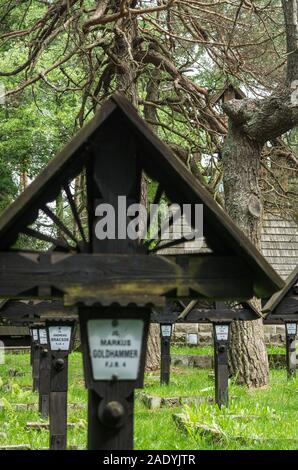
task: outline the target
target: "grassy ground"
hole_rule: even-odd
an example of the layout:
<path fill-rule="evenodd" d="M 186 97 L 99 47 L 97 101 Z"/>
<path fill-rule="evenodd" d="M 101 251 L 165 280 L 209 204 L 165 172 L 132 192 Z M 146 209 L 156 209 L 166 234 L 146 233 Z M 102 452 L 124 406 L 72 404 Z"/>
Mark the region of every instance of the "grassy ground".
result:
<path fill-rule="evenodd" d="M 0 413 L 0 445 L 13 444 L 28 444 L 31 448 L 36 449 L 48 446 L 49 439 L 47 430 L 25 430 L 26 422 L 43 422 L 37 410 L 19 410 L 16 412 L 13 404 L 18 403 L 38 403 L 38 394 L 27 389 L 32 385 L 31 370 L 29 363 L 30 359 L 28 354 L 16 354 L 18 355 L 6 354 L 6 365 L 0 365 L 0 402 L 4 403 L 4 408 Z M 69 386 L 68 399 L 69 403 L 73 403 L 86 404 L 87 394 L 84 385 L 84 381 L 82 371 L 81 356 L 78 352 L 71 355 L 69 367 Z M 82 409 L 68 409 L 68 421 L 77 423 L 77 427 L 68 429 L 68 444 L 81 447 L 85 447 L 87 418 L 86 407 Z M 25 372 L 25 376 L 9 377 L 9 369 Z"/>
<path fill-rule="evenodd" d="M 213 355 L 213 347 L 209 346 L 204 347 L 192 346 L 177 346 L 173 345 L 172 347 L 171 345 L 171 353 L 174 354 L 198 355 Z M 285 346 L 268 346 L 267 349 L 268 354 L 285 354 Z M 298 340 L 296 345 L 297 351 L 298 354 Z"/>
<path fill-rule="evenodd" d="M 208 346 L 204 347 L 190 346 L 178 346 L 172 345 L 171 348 L 171 354 L 175 354 L 196 355 L 213 355 L 213 347 Z"/>
<path fill-rule="evenodd" d="M 285 370 L 271 370 L 270 386 L 264 390 L 250 391 L 231 383 L 229 393 L 232 398 L 229 410 L 219 410 L 215 405 L 206 404 L 196 407 L 173 408 L 156 410 L 148 410 L 140 399 L 136 398 L 135 415 L 135 449 L 168 450 L 244 448 L 298 449 L 298 379 L 287 382 Z M 4 406 L 0 412 L 0 445 L 13 444 L 26 444 L 35 449 L 48 446 L 48 431 L 25 430 L 26 422 L 31 421 L 42 421 L 36 410 L 23 410 L 15 411 L 14 403 L 37 403 L 38 395 L 30 391 L 31 381 L 31 373 L 28 354 L 6 355 L 6 364 L 0 366 L 0 400 Z M 144 391 L 149 394 L 157 394 L 163 396 L 186 396 L 197 395 L 214 396 L 214 383 L 209 370 L 173 368 L 170 387 L 160 386 L 158 374 L 151 374 L 146 376 Z M 70 360 L 69 393 L 69 403 L 83 404 L 83 408 L 76 409 L 70 408 L 68 421 L 77 423 L 77 427 L 68 429 L 68 444 L 84 448 L 86 444 L 86 393 L 83 379 L 80 353 L 73 353 Z M 174 422 L 173 417 L 174 413 L 182 413 L 187 423 L 187 430 L 179 430 Z M 9 377 L 9 369 L 25 372 L 25 376 Z M 203 434 L 197 426 L 198 422 L 204 425 L 206 429 Z"/>
<path fill-rule="evenodd" d="M 229 393 L 232 398 L 228 409 L 219 410 L 216 406 L 209 404 L 204 404 L 198 407 L 185 407 L 182 413 L 185 420 L 189 434 L 196 442 L 198 448 L 231 449 L 283 449 L 287 450 L 298 449 L 298 379 L 287 382 L 285 370 L 272 370 L 270 374 L 270 386 L 266 389 L 250 391 L 242 387 L 230 383 Z M 198 428 L 197 423 L 203 424 L 205 428 Z"/>

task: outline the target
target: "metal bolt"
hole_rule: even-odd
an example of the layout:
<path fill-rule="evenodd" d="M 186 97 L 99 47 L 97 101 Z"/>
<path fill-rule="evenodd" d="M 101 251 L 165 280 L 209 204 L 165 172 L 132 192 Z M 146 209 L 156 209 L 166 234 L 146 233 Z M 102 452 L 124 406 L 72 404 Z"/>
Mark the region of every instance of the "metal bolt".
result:
<path fill-rule="evenodd" d="M 59 371 L 63 369 L 64 365 L 64 360 L 63 358 L 59 358 L 55 360 L 54 366 L 57 371 Z"/>
<path fill-rule="evenodd" d="M 119 402 L 117 401 L 112 401 L 108 403 L 107 403 L 103 409 L 101 418 L 102 422 L 108 426 L 112 426 L 112 427 L 116 426 L 120 424 L 125 414 L 125 409 L 123 405 Z"/>

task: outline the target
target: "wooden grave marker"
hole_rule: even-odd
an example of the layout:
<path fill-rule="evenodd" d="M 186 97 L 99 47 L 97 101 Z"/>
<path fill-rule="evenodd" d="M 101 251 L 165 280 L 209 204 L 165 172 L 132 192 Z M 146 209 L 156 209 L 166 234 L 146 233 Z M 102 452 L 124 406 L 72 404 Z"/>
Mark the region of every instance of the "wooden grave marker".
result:
<path fill-rule="evenodd" d="M 296 375 L 297 360 L 296 345 L 298 314 L 298 265 L 294 271 L 287 277 L 285 287 L 272 296 L 263 307 L 266 322 L 273 324 L 281 322 L 285 323 L 286 345 L 287 371 L 288 379 Z"/>
<path fill-rule="evenodd" d="M 228 406 L 228 380 L 229 376 L 228 363 L 229 332 L 230 324 L 234 321 L 249 321 L 262 318 L 260 313 L 248 301 L 231 307 L 222 302 L 217 301 L 213 303 L 207 302 L 192 301 L 188 303 L 177 301 L 179 302 L 168 302 L 166 308 L 162 311 L 154 311 L 151 317 L 151 321 L 160 324 L 160 329 L 164 325 L 171 325 L 171 333 L 174 324 L 181 323 L 203 323 L 207 322 L 213 324 L 214 356 L 215 388 L 215 401 L 220 406 Z M 165 341 L 161 334 L 161 383 L 165 384 L 169 384 L 170 380 L 170 365 L 171 361 L 170 352 L 170 337 Z"/>
<path fill-rule="evenodd" d="M 77 306 L 79 312 L 86 384 L 89 389 L 88 434 L 88 449 L 131 449 L 133 444 L 133 401 L 134 389 L 142 385 L 148 326 L 152 306 L 163 307 L 168 299 L 179 299 L 247 300 L 254 296 L 261 297 L 269 296 L 283 286 L 283 282 L 257 250 L 183 164 L 151 130 L 124 96 L 115 93 L 101 108 L 94 117 L 48 165 L 36 179 L 0 217 L 0 298 L 27 299 L 62 299 L 65 306 Z M 156 254 L 159 239 L 144 238 L 126 235 L 136 232 L 136 223 L 131 212 L 142 200 L 142 185 L 147 177 L 156 189 L 151 203 L 158 204 L 163 197 L 169 204 L 189 205 L 193 227 L 198 204 L 204 207 L 204 234 L 209 252 L 195 255 L 163 256 Z M 125 325 L 134 325 L 138 348 L 130 349 L 102 349 L 99 321 L 110 324 L 110 334 L 118 335 L 125 342 Z M 117 362 L 119 370 L 108 379 L 105 368 L 98 370 L 96 354 L 114 355 L 121 354 L 137 356 L 138 370 L 131 375 L 125 373 L 126 362 L 111 361 L 113 371 Z M 110 207 L 115 217 L 115 237 L 100 238 L 98 234 L 104 223 L 103 207 Z M 73 193 L 73 182 L 80 175 L 84 185 L 84 210 L 79 212 Z M 52 205 L 59 196 L 68 204 L 69 225 L 56 215 Z M 21 234 L 26 237 L 28 247 L 26 251 L 17 249 L 16 244 Z M 41 215 L 55 230 L 43 230 L 37 222 Z M 183 237 L 169 242 L 175 245 L 185 241 Z M 43 244 L 44 249 L 36 250 L 36 239 Z M 142 226 L 144 219 L 140 219 L 137 225 Z M 94 341 L 99 344 L 94 349 Z"/>
<path fill-rule="evenodd" d="M 73 347 L 76 325 L 75 320 L 69 319 L 47 319 L 46 326 L 51 357 L 50 388 L 49 414 L 50 446 L 50 450 L 65 450 L 67 446 L 67 401 L 68 379 L 68 356 Z"/>

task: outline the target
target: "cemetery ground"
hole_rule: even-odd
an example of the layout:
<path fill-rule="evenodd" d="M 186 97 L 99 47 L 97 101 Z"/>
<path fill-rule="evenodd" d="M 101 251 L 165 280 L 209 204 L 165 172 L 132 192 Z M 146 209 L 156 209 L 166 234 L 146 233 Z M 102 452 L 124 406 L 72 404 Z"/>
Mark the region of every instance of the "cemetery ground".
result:
<path fill-rule="evenodd" d="M 229 386 L 230 406 L 220 410 L 212 401 L 214 394 L 214 380 L 212 370 L 184 367 L 172 367 L 170 386 L 159 386 L 159 372 L 146 374 L 144 389 L 136 391 L 135 416 L 135 449 L 152 450 L 249 449 L 298 449 L 298 379 L 287 380 L 285 368 L 271 369 L 270 376 L 270 385 L 267 389 L 249 390 L 231 382 Z M 5 355 L 6 363 L 0 366 L 0 446 L 25 445 L 31 449 L 48 448 L 49 438 L 48 431 L 44 425 L 48 422 L 40 417 L 37 410 L 38 394 L 31 391 L 32 383 L 29 353 Z M 68 413 L 68 448 L 85 449 L 87 434 L 87 393 L 84 387 L 81 354 L 77 352 L 70 355 L 69 374 Z M 164 402 L 164 406 L 150 410 L 144 402 L 144 395 L 152 397 L 173 398 Z M 206 354 L 212 353 L 212 348 L 175 348 L 174 353 L 196 352 Z M 196 404 L 192 404 L 190 397 L 201 397 Z M 284 352 L 281 347 L 272 351 Z"/>

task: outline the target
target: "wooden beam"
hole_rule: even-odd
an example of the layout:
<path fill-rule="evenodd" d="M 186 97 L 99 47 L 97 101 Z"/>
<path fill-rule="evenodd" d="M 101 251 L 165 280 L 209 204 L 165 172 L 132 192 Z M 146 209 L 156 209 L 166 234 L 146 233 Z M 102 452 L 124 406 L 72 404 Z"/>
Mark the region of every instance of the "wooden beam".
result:
<path fill-rule="evenodd" d="M 177 323 L 202 323 L 216 321 L 222 321 L 224 322 L 229 321 L 240 320 L 244 321 L 257 319 L 261 318 L 248 309 L 208 309 L 194 308 L 186 317 L 182 318 L 177 317 L 177 312 L 168 313 L 160 312 L 156 312 L 152 313 L 151 320 L 152 323 L 174 322 Z"/>
<path fill-rule="evenodd" d="M 47 293 L 45 298 L 57 298 L 65 296 L 68 306 L 88 299 L 88 304 L 98 303 L 109 304 L 118 301 L 121 305 L 134 302 L 140 305 L 143 296 L 147 303 L 155 303 L 159 297 L 185 297 L 191 298 L 207 297 L 213 299 L 245 300 L 251 298 L 254 294 L 253 275 L 245 262 L 239 258 L 235 257 L 208 255 L 194 255 L 190 257 L 180 256 L 160 256 L 113 254 L 75 254 L 51 253 L 46 254 L 9 252 L 0 254 L 0 298 L 28 298 L 32 299 L 38 297 L 41 291 Z"/>
<path fill-rule="evenodd" d="M 66 308 L 64 305 L 62 300 L 56 300 L 52 301 L 48 300 L 42 301 L 32 301 L 10 300 L 5 303 L 5 304 L 0 310 L 0 319 L 7 319 L 13 322 L 31 322 L 35 319 L 43 319 L 51 317 L 62 318 L 69 318 L 75 316 L 77 312 L 75 308 Z"/>
<path fill-rule="evenodd" d="M 194 309 L 187 317 L 187 322 L 191 322 L 193 323 L 202 321 L 206 320 L 207 321 L 235 321 L 233 320 L 242 321 L 254 320 L 261 318 L 256 315 L 251 310 L 247 309 L 209 309 L 211 310 L 205 309 Z"/>

